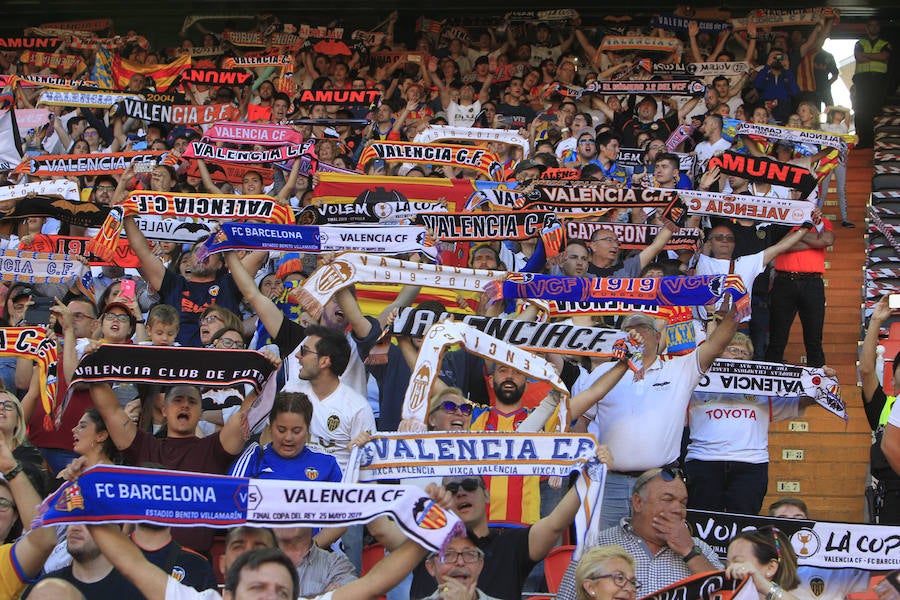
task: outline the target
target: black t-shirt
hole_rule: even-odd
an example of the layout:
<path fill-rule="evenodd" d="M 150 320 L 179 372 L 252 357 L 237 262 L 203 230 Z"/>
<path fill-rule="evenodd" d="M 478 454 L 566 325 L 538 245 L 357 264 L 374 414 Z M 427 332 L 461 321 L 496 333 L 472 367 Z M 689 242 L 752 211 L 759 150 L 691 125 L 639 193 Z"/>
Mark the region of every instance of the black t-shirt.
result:
<path fill-rule="evenodd" d="M 881 448 L 881 443 L 885 427 L 879 422 L 882 411 L 887 401 L 887 397 L 882 386 L 878 385 L 870 400 L 866 403 L 864 397 L 864 407 L 870 427 L 875 432 L 875 439 L 870 449 L 870 461 L 872 474 L 880 480 L 900 483 L 900 475 L 894 472 Z"/>
<path fill-rule="evenodd" d="M 182 346 L 200 347 L 199 318 L 206 306 L 217 305 L 226 308 L 240 316 L 240 302 L 242 297 L 230 274 L 223 275 L 210 282 L 189 282 L 182 276 L 166 269 L 159 293 L 163 303 L 173 306 L 180 314 L 180 327 L 176 340 Z"/>
<path fill-rule="evenodd" d="M 487 595 L 496 598 L 503 599 L 520 598 L 525 580 L 536 563 L 529 557 L 528 540 L 530 528 L 511 528 L 491 527 L 488 535 L 477 540 L 477 545 L 485 554 L 484 564 L 477 587 Z M 428 574 L 423 561 L 414 571 L 410 595 L 410 599 L 422 599 L 432 594 L 437 588 L 436 580 Z"/>
<path fill-rule="evenodd" d="M 181 583 L 200 591 L 211 589 L 216 589 L 217 583 L 215 575 L 209 561 L 203 556 L 191 550 L 182 547 L 173 540 L 158 550 L 152 551 L 140 548 L 146 559 L 161 569 Z"/>
<path fill-rule="evenodd" d="M 75 578 L 72 572 L 72 566 L 71 565 L 47 574 L 44 578 L 55 578 L 64 580 L 70 583 L 80 591 L 86 599 L 112 599 L 119 598 L 123 599 L 144 598 L 136 587 L 132 584 L 116 569 L 111 570 L 109 574 L 102 579 L 92 583 L 84 583 Z M 31 587 L 21 596 L 26 599 L 31 591 Z"/>

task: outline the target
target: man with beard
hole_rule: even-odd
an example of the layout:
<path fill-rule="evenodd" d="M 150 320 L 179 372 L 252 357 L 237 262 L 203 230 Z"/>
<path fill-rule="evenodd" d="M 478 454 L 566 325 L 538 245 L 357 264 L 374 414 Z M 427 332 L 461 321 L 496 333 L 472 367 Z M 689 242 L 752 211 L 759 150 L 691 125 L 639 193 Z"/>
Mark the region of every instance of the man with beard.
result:
<path fill-rule="evenodd" d="M 153 252 L 148 241 L 139 228 L 132 214 L 124 217 L 124 226 L 130 246 L 141 262 L 141 273 L 149 285 L 159 291 L 161 301 L 178 309 L 180 313 L 180 328 L 176 341 L 183 346 L 200 347 L 199 316 L 207 306 L 214 304 L 221 306 L 241 315 L 240 305 L 241 294 L 231 274 L 222 274 L 223 262 L 219 255 L 211 255 L 204 261 L 196 260 L 196 250 L 202 242 L 197 242 L 183 260 L 187 260 L 190 268 L 190 281 L 182 275 L 168 270 Z M 251 252 L 243 258 L 245 269 L 255 274 L 269 255 L 264 252 Z"/>
<path fill-rule="evenodd" d="M 526 390 L 527 379 L 524 374 L 507 365 L 497 363 L 490 381 L 494 399 L 490 406 L 478 408 L 473 415 L 470 431 L 515 431 L 520 423 L 528 416 L 529 410 L 523 406 L 522 398 Z M 522 477 L 493 476 L 486 479 L 492 501 L 489 506 L 488 520 L 493 523 L 524 524 L 534 524 L 540 517 L 540 478 L 536 476 Z"/>
<path fill-rule="evenodd" d="M 117 570 L 113 566 L 101 552 L 87 527 L 81 524 L 67 526 L 66 532 L 66 547 L 73 560 L 71 565 L 50 573 L 43 578 L 61 579 L 70 583 L 81 592 L 85 598 L 135 598 L 140 597 L 138 590 Z M 22 597 L 28 598 L 28 591 Z"/>

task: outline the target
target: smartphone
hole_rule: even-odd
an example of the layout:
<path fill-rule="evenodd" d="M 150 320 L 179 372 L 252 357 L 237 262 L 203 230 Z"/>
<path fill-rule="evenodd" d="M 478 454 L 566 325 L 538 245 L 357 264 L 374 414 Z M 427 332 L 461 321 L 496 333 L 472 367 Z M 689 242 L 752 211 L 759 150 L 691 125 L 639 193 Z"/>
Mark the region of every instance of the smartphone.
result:
<path fill-rule="evenodd" d="M 133 164 L 135 173 L 152 173 L 157 165 L 152 162 L 136 162 Z"/>
<path fill-rule="evenodd" d="M 24 317 L 24 321 L 29 325 L 45 325 L 49 324 L 51 315 L 50 308 L 54 303 L 52 298 L 32 296 L 32 304 L 27 308 Z"/>
<path fill-rule="evenodd" d="M 127 299 L 129 302 L 134 300 L 135 296 L 135 281 L 131 279 L 124 279 L 120 281 L 120 289 L 119 294 L 123 299 Z"/>
<path fill-rule="evenodd" d="M 900 294 L 889 294 L 889 309 L 896 310 L 900 309 Z"/>
<path fill-rule="evenodd" d="M 558 120 L 558 119 L 557 115 L 553 114 L 543 113 L 539 115 L 539 117 L 540 121 L 547 122 L 554 122 Z"/>

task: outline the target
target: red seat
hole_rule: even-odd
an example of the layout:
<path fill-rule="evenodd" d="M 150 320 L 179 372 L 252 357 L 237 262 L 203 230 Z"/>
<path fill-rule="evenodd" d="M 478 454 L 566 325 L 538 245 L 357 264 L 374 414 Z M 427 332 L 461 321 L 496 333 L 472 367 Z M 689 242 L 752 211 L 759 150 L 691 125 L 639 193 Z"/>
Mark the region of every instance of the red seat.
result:
<path fill-rule="evenodd" d="M 544 572 L 548 591 L 555 595 L 558 591 L 563 577 L 571 561 L 575 546 L 573 545 L 562 545 L 552 549 L 544 559 Z"/>
<path fill-rule="evenodd" d="M 385 557 L 386 553 L 382 544 L 374 543 L 364 547 L 362 552 L 361 569 L 361 576 L 365 575 L 372 567 Z M 386 600 L 385 596 L 381 596 L 378 600 Z"/>

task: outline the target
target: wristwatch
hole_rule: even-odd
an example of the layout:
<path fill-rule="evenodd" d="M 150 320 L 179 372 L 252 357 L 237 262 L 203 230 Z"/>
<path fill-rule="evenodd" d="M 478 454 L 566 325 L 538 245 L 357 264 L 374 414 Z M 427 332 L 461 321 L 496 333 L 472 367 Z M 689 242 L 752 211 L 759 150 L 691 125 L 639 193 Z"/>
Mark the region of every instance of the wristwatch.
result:
<path fill-rule="evenodd" d="M 686 555 L 682 557 L 685 563 L 691 561 L 694 557 L 703 555 L 701 548 L 695 544 L 692 548 L 690 552 Z"/>
<path fill-rule="evenodd" d="M 4 479 L 8 482 L 10 481 L 23 471 L 23 467 L 22 463 L 17 461 L 16 466 L 9 471 L 3 474 Z"/>

